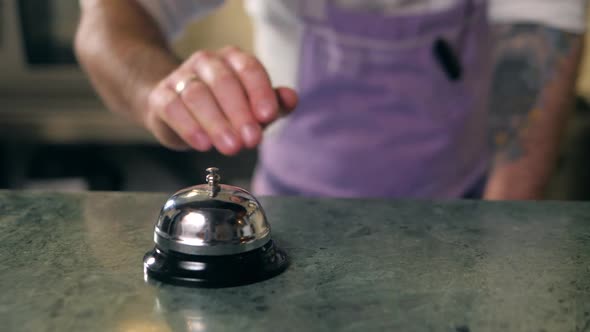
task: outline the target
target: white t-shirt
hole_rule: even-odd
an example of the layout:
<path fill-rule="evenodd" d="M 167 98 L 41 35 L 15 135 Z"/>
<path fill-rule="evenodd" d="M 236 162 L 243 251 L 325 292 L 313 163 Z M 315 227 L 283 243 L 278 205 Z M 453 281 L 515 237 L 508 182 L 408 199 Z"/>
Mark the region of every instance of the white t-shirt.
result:
<path fill-rule="evenodd" d="M 297 64 L 302 31 L 302 25 L 297 16 L 298 0 L 244 0 L 246 8 L 252 19 L 255 33 L 255 47 L 257 55 L 265 65 L 270 74 L 274 84 L 279 85 L 295 86 Z M 490 6 L 489 10 L 491 22 L 526 22 L 539 23 L 579 34 L 585 30 L 586 0 L 489 0 Z M 154 18 L 171 41 L 182 31 L 187 24 L 206 15 L 223 4 L 224 0 L 138 0 Z M 450 7 L 463 0 L 333 0 L 340 6 L 364 10 L 374 10 L 390 15 L 436 11 Z M 324 0 L 315 0 L 319 7 Z"/>

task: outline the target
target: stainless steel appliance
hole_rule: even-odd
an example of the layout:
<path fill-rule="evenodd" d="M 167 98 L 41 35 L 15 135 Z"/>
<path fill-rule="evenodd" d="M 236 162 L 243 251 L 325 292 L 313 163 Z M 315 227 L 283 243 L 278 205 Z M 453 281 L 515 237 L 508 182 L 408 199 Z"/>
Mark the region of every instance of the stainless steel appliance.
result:
<path fill-rule="evenodd" d="M 67 97 L 93 96 L 91 87 L 76 63 L 72 46 L 72 42 L 78 21 L 79 12 L 78 1 L 66 0 L 2 0 L 0 4 L 0 74 L 0 96 L 21 96 L 36 97 L 40 96 Z"/>

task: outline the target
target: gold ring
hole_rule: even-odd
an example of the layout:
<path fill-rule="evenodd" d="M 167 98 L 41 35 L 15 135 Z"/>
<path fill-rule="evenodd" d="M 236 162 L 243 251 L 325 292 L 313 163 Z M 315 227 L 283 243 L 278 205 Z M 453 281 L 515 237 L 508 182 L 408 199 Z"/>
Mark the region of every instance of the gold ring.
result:
<path fill-rule="evenodd" d="M 187 87 L 190 83 L 198 79 L 196 75 L 192 75 L 186 79 L 179 81 L 175 86 L 175 92 L 180 95 Z"/>

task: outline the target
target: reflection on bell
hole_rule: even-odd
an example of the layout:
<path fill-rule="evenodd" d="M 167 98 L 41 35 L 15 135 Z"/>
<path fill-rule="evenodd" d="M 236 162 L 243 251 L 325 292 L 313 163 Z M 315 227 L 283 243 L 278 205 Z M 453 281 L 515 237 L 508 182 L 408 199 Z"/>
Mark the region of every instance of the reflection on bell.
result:
<path fill-rule="evenodd" d="M 271 238 L 270 227 L 260 203 L 249 193 L 241 188 L 220 184 L 220 177 L 216 168 L 209 168 L 205 184 L 183 189 L 169 198 L 162 209 L 154 231 L 155 248 L 144 255 L 144 275 L 148 281 L 155 280 L 179 285 L 205 287 L 223 287 L 247 284 L 267 279 L 284 271 L 288 264 L 287 255 L 275 245 Z"/>

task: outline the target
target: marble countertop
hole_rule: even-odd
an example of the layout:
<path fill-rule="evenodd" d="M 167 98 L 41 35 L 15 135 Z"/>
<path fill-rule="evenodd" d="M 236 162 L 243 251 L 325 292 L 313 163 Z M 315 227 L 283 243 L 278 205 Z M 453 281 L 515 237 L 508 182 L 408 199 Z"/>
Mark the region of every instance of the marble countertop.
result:
<path fill-rule="evenodd" d="M 267 281 L 247 286 L 221 289 L 195 289 L 167 286 L 156 287 L 143 281 L 142 257 L 152 246 L 152 231 L 159 209 L 168 196 L 161 194 L 102 193 L 67 194 L 11 192 L 0 192 L 0 329 L 4 331 L 376 331 L 590 331 L 590 203 L 495 203 L 472 201 L 445 202 L 284 198 L 261 198 L 273 228 L 273 237 L 290 255 L 293 263 L 284 274 Z"/>

